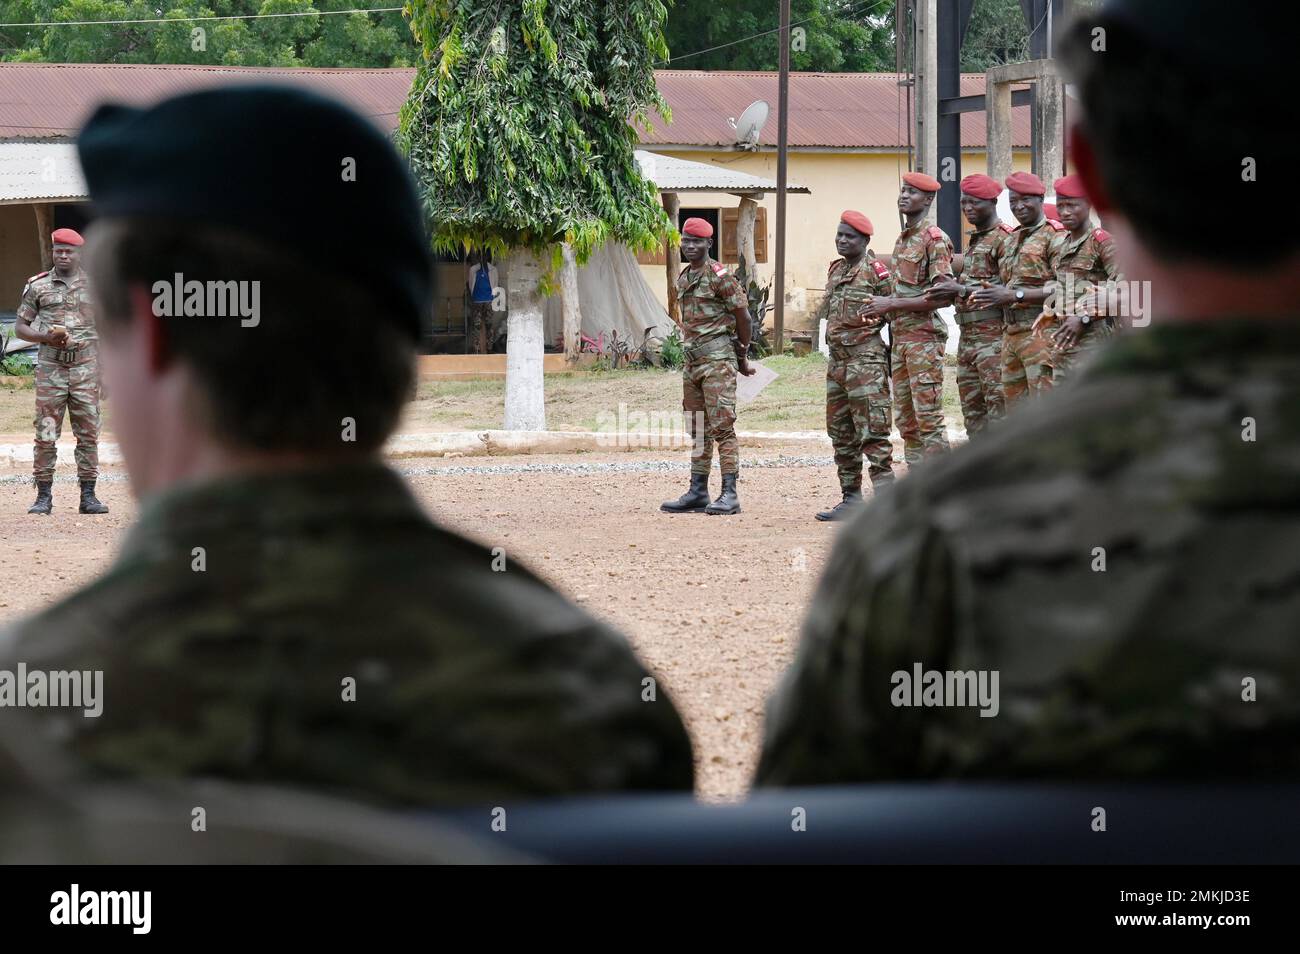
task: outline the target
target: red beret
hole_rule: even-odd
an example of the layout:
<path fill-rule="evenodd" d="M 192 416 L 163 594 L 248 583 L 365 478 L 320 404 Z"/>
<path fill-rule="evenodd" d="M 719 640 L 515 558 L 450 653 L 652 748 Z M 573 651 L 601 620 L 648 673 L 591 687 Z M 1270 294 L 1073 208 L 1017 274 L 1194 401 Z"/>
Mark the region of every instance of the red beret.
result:
<path fill-rule="evenodd" d="M 84 244 L 84 240 L 81 235 L 74 230 L 66 228 L 61 228 L 54 231 L 51 235 L 52 242 L 55 244 L 61 244 L 75 246 L 80 246 Z"/>
<path fill-rule="evenodd" d="M 1044 214 L 1046 218 L 1059 221 L 1060 219 L 1056 205 L 1050 203 L 1044 202 L 1043 207 Z"/>
<path fill-rule="evenodd" d="M 872 224 L 868 217 L 857 211 L 851 210 L 847 210 L 842 213 L 840 221 L 848 225 L 860 233 L 871 237 L 874 233 L 874 229 Z"/>
<path fill-rule="evenodd" d="M 1012 191 L 1022 195 L 1034 195 L 1041 196 L 1045 195 L 1045 186 L 1039 178 L 1031 173 L 1021 171 L 1017 171 L 1008 176 L 1004 181 L 1007 188 Z"/>
<path fill-rule="evenodd" d="M 713 227 L 704 219 L 696 217 L 691 217 L 684 222 L 681 230 L 684 235 L 688 235 L 696 237 L 707 238 L 712 237 L 714 233 Z"/>
<path fill-rule="evenodd" d="M 1086 193 L 1083 187 L 1083 183 L 1078 175 L 1070 175 L 1055 180 L 1054 189 L 1058 197 L 1086 198 Z"/>
<path fill-rule="evenodd" d="M 940 183 L 934 178 L 921 172 L 908 172 L 903 174 L 902 178 L 904 183 L 922 191 L 931 192 L 938 192 L 940 189 Z"/>
<path fill-rule="evenodd" d="M 960 191 L 965 194 L 988 200 L 996 199 L 1002 191 L 1002 186 L 989 176 L 982 174 L 972 174 L 963 178 L 960 182 Z"/>

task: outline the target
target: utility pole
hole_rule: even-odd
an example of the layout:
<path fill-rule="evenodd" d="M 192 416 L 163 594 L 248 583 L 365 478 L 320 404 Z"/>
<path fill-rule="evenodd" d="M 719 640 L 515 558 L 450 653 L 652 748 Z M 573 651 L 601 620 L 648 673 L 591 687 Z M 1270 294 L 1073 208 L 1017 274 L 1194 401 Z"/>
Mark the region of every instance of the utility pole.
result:
<path fill-rule="evenodd" d="M 917 170 L 938 178 L 938 55 L 937 0 L 916 0 L 917 20 L 916 90 Z M 926 219 L 932 222 L 935 211 L 933 203 Z"/>
<path fill-rule="evenodd" d="M 895 45 L 895 72 L 901 74 L 905 72 L 908 23 L 908 0 L 895 0 L 894 19 Z"/>
<path fill-rule="evenodd" d="M 786 209 L 788 135 L 790 49 L 790 0 L 781 0 L 780 13 L 780 32 L 778 112 L 777 198 L 776 211 L 775 287 L 773 350 L 776 355 L 783 354 L 785 287 Z"/>

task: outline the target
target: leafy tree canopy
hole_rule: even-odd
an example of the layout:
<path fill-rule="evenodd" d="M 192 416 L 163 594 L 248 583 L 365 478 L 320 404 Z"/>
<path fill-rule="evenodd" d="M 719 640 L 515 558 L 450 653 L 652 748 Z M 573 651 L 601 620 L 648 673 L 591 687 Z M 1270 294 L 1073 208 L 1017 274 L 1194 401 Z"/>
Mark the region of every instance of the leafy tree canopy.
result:
<path fill-rule="evenodd" d="M 684 2 L 674 7 L 665 33 L 672 57 L 667 69 L 772 71 L 779 67 L 779 34 L 774 32 L 779 26 L 779 5 L 773 0 L 729 0 L 717 3 Z M 791 69 L 797 71 L 846 72 L 893 71 L 894 63 L 892 24 L 893 0 L 791 0 L 791 25 L 804 33 L 792 33 Z"/>
<path fill-rule="evenodd" d="M 0 56 L 10 61 L 93 63 L 165 63 L 248 66 L 313 67 L 398 67 L 415 65 L 419 51 L 400 12 L 192 22 L 182 16 L 219 16 L 345 10 L 357 8 L 399 6 L 392 0 L 165 0 L 161 3 L 144 0 L 0 0 L 0 22 L 15 23 L 115 20 L 176 19 L 177 23 L 23 28 L 0 28 Z M 197 27 L 203 31 L 197 38 L 192 32 Z"/>
<path fill-rule="evenodd" d="M 580 262 L 609 238 L 646 249 L 661 243 L 670 227 L 654 186 L 642 176 L 634 156 L 638 133 L 629 120 L 644 124 L 650 109 L 669 112 L 654 83 L 654 65 L 667 55 L 663 32 L 666 9 L 661 0 L 410 0 L 411 24 L 424 56 L 400 120 L 398 143 L 407 153 L 418 182 L 436 249 L 449 252 L 485 247 L 500 254 L 513 247 L 549 253 L 557 266 L 561 240 L 571 244 Z"/>

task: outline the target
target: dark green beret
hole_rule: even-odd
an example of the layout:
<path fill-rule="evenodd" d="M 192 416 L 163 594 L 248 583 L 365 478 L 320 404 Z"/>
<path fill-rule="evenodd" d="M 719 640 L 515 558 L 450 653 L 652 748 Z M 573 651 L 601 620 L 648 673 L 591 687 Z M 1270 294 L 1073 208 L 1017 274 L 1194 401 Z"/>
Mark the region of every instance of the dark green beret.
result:
<path fill-rule="evenodd" d="M 377 126 L 349 108 L 317 94 L 281 86 L 251 84 L 203 91 L 172 98 L 146 109 L 115 105 L 102 105 L 82 128 L 78 143 L 80 162 L 97 217 L 148 217 L 226 227 L 271 243 L 300 247 L 324 273 L 362 283 L 375 299 L 374 319 L 389 320 L 418 337 L 421 321 L 432 305 L 432 264 L 420 206 L 406 164 Z"/>

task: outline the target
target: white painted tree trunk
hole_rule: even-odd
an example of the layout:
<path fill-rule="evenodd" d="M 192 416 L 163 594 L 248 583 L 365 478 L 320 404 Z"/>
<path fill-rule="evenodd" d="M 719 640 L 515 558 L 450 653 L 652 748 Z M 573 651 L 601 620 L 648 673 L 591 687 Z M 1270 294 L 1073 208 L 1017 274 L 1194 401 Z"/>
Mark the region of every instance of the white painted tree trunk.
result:
<path fill-rule="evenodd" d="M 507 366 L 506 376 L 504 430 L 546 430 L 543 380 L 544 334 L 542 300 L 537 288 L 544 268 L 537 256 L 528 251 L 520 250 L 511 254 L 508 279 Z"/>
<path fill-rule="evenodd" d="M 757 264 L 756 259 L 755 228 L 757 217 L 758 203 L 752 198 L 742 197 L 739 204 L 737 228 L 737 242 L 740 261 L 744 263 L 747 281 L 759 281 L 756 272 Z"/>
<path fill-rule="evenodd" d="M 578 291 L 576 257 L 570 244 L 562 243 L 563 260 L 560 275 L 560 287 L 563 317 L 563 335 L 565 360 L 571 363 L 576 361 L 580 350 L 580 342 L 581 316 Z"/>

